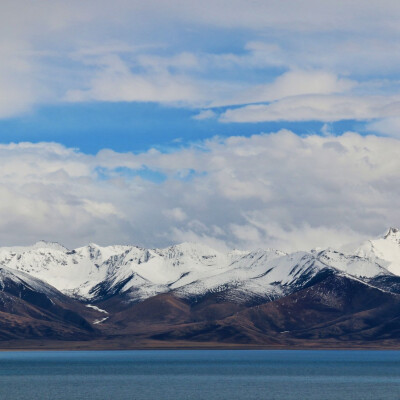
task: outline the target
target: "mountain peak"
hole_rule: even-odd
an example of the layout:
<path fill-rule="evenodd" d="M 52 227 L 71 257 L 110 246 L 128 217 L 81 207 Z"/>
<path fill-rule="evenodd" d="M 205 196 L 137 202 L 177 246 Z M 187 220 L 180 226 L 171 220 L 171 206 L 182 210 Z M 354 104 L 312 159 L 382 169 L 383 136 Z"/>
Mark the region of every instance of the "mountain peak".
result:
<path fill-rule="evenodd" d="M 190 242 L 182 242 L 182 243 L 170 246 L 164 249 L 160 249 L 161 251 L 174 252 L 178 251 L 181 252 L 188 254 L 215 254 L 219 253 L 218 251 L 211 247 L 207 245 L 202 243 Z"/>
<path fill-rule="evenodd" d="M 30 247 L 33 249 L 42 249 L 40 248 L 47 249 L 58 250 L 63 251 L 67 251 L 68 249 L 64 246 L 57 242 L 53 242 L 44 240 L 40 240 Z"/>
<path fill-rule="evenodd" d="M 384 267 L 390 272 L 396 275 L 400 276 L 400 230 L 391 226 L 385 234 L 375 239 L 369 240 L 363 244 L 356 250 L 355 254 L 362 257 L 366 257 L 372 259 L 376 259 L 378 263 Z"/>
<path fill-rule="evenodd" d="M 398 228 L 390 227 L 387 232 L 384 236 L 384 239 L 392 238 L 396 239 L 400 239 L 400 232 Z"/>

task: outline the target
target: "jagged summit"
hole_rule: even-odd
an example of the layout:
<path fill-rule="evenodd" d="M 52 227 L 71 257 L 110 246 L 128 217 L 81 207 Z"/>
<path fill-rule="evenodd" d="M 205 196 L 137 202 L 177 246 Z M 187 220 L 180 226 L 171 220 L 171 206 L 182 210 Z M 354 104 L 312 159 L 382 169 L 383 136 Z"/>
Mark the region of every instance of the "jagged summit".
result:
<path fill-rule="evenodd" d="M 398 228 L 390 227 L 385 235 L 384 234 L 384 239 L 391 239 L 400 240 L 400 232 Z"/>
<path fill-rule="evenodd" d="M 30 247 L 33 249 L 37 249 L 42 248 L 47 249 L 51 249 L 63 251 L 69 251 L 69 249 L 57 242 L 48 241 L 44 240 L 40 240 Z"/>

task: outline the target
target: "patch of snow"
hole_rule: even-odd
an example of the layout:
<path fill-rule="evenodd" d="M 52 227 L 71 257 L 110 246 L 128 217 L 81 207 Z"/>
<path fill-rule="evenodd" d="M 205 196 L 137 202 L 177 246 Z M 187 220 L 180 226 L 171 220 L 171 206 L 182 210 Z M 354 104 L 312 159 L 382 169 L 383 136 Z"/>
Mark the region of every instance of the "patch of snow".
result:
<path fill-rule="evenodd" d="M 100 324 L 107 320 L 109 317 L 104 317 L 106 318 L 101 318 L 103 319 L 93 321 L 93 324 Z"/>
<path fill-rule="evenodd" d="M 107 314 L 109 313 L 105 310 L 93 305 L 88 304 L 88 305 L 85 306 L 93 309 L 99 312 L 101 312 Z"/>

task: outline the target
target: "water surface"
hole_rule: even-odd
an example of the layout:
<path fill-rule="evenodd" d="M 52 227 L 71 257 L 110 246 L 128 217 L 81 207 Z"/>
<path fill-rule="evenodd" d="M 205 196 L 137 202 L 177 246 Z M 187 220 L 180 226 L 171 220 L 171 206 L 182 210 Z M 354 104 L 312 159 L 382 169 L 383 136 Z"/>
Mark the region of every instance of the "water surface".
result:
<path fill-rule="evenodd" d="M 0 399 L 17 400 L 39 399 L 44 400 L 69 400 L 73 399 L 120 400 L 198 400 L 237 399 L 250 400 L 271 399 L 276 400 L 371 399 L 400 399 L 400 352 L 393 351 L 239 351 L 197 350 L 156 351 L 94 351 L 0 352 Z"/>

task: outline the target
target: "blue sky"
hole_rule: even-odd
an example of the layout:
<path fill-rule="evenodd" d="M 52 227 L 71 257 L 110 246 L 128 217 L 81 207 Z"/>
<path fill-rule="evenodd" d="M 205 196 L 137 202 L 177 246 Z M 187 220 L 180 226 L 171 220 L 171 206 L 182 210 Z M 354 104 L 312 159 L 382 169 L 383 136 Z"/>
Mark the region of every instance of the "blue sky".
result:
<path fill-rule="evenodd" d="M 25 115 L 0 120 L 0 135 L 2 143 L 25 141 L 33 142 L 48 141 L 55 141 L 70 147 L 78 148 L 84 152 L 93 154 L 104 148 L 108 148 L 119 151 L 143 152 L 153 147 L 165 151 L 171 151 L 176 148 L 184 147 L 214 136 L 226 137 L 233 136 L 249 136 L 263 132 L 273 132 L 282 129 L 290 129 L 301 135 L 321 134 L 321 130 L 324 126 L 337 134 L 353 129 L 366 132 L 365 126 L 362 122 L 351 120 L 338 121 L 328 124 L 318 121 L 293 122 L 289 121 L 277 121 L 253 123 L 222 123 L 214 118 L 199 120 L 192 118 L 197 114 L 196 110 L 171 107 L 150 103 L 88 103 L 76 105 L 44 106 Z"/>
<path fill-rule="evenodd" d="M 387 225 L 400 225 L 400 214 L 392 207 L 398 200 L 399 167 L 396 153 L 389 159 L 400 139 L 400 4 L 391 0 L 383 0 L 379 6 L 372 0 L 283 1 L 205 0 L 201 2 L 177 0 L 79 1 L 44 0 L 40 2 L 4 0 L 0 17 L 0 194 L 4 199 L 0 209 L 0 241 L 6 244 L 28 243 L 41 239 L 58 240 L 72 247 L 92 240 L 105 244 L 120 242 L 157 247 L 191 239 L 222 248 L 275 246 L 284 249 L 310 248 L 365 238 L 385 230 Z M 74 228 L 64 228 L 74 220 Z"/>

